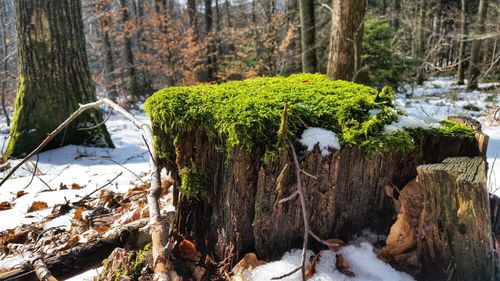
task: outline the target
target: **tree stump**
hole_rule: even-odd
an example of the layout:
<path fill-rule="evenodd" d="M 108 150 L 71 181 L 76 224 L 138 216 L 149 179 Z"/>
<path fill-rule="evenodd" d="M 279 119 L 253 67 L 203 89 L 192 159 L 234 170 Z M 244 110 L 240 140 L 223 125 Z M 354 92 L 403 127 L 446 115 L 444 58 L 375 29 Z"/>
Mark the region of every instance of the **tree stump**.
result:
<path fill-rule="evenodd" d="M 422 262 L 422 280 L 485 280 L 494 280 L 494 266 L 492 238 L 490 219 L 490 204 L 486 184 L 486 162 L 481 158 L 476 158 L 448 158 L 440 164 L 424 165 L 417 168 L 418 176 L 417 180 L 422 184 L 424 191 L 424 204 L 418 233 L 417 244 L 418 254 Z"/>
<path fill-rule="evenodd" d="M 281 129 L 280 123 L 286 126 L 286 137 L 293 142 L 303 171 L 302 182 L 307 203 L 311 230 L 324 239 L 336 238 L 347 240 L 367 227 L 386 235 L 395 218 L 391 200 L 385 195 L 384 186 L 391 182 L 401 187 L 417 177 L 416 167 L 421 164 L 438 163 L 449 157 L 458 156 L 484 156 L 487 138 L 474 136 L 472 130 L 461 127 L 453 133 L 432 129 L 401 130 L 399 136 L 385 135 L 384 126 L 399 118 L 387 89 L 377 93 L 362 86 L 342 81 L 331 81 L 319 75 L 302 74 L 285 78 L 262 78 L 219 85 L 171 88 L 166 89 L 149 98 L 146 104 L 146 110 L 151 119 L 156 141 L 155 147 L 160 157 L 161 164 L 171 172 L 181 192 L 177 197 L 177 216 L 174 226 L 175 230 L 195 243 L 201 252 L 212 256 L 215 260 L 235 263 L 247 253 L 254 252 L 261 259 L 276 259 L 292 248 L 301 248 L 303 239 L 303 225 L 300 206 L 297 201 L 292 200 L 282 204 L 277 203 L 296 191 L 296 179 L 288 151 L 275 149 L 279 146 L 278 133 Z M 341 150 L 330 148 L 330 156 L 323 156 L 317 144 L 311 152 L 296 141 L 307 127 L 320 127 L 336 133 L 342 144 Z M 287 119 L 282 118 L 285 103 L 290 111 Z M 315 250 L 322 246 L 311 240 L 309 247 Z M 368 151 L 362 144 L 376 144 Z"/>

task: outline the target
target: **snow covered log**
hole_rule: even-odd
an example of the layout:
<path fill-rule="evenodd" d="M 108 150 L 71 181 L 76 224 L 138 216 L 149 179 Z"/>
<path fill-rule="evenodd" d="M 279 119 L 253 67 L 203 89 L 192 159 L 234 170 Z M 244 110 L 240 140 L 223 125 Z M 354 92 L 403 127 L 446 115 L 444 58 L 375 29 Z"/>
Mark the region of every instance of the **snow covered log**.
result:
<path fill-rule="evenodd" d="M 386 88 L 379 92 L 365 86 L 343 81 L 332 81 L 321 75 L 302 74 L 284 78 L 260 78 L 222 84 L 190 87 L 172 87 L 158 92 L 146 101 L 146 110 L 152 122 L 156 150 L 162 165 L 172 172 L 179 189 L 175 230 L 196 242 L 202 253 L 209 254 L 219 261 L 228 259 L 236 263 L 245 253 L 255 252 L 260 259 L 275 259 L 291 248 L 300 248 L 303 240 L 303 225 L 300 208 L 296 200 L 277 203 L 296 192 L 296 181 L 291 157 L 278 135 L 284 134 L 293 142 L 299 156 L 311 230 L 323 239 L 338 238 L 346 240 L 368 227 L 386 235 L 393 222 L 394 211 L 390 199 L 385 196 L 384 187 L 389 182 L 402 187 L 417 176 L 416 167 L 421 164 L 438 163 L 451 156 L 484 156 L 485 138 L 475 136 L 475 131 L 450 121 L 432 124 L 403 113 L 395 108 L 392 91 Z M 336 137 L 340 146 L 319 144 L 311 145 L 309 149 L 299 141 L 306 129 L 313 127 L 324 128 Z M 290 108 L 285 124 L 281 127 L 282 113 L 285 103 Z M 322 247 L 315 240 L 309 243 L 311 249 Z M 287 132 L 279 132 L 283 126 Z"/>
<path fill-rule="evenodd" d="M 422 280 L 455 280 L 459 281 L 476 280 L 486 281 L 495 280 L 494 252 L 490 219 L 490 203 L 487 190 L 486 165 L 485 161 L 480 157 L 472 158 L 447 158 L 441 164 L 423 165 L 418 167 L 418 181 L 422 184 L 424 193 L 423 209 L 418 232 L 417 245 L 418 255 L 422 262 Z"/>

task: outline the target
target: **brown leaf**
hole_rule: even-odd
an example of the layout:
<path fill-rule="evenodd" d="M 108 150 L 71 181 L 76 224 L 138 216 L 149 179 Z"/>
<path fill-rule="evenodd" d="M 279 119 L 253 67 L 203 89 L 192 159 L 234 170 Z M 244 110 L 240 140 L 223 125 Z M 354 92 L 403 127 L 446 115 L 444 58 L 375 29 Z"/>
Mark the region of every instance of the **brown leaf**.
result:
<path fill-rule="evenodd" d="M 2 245 L 6 245 L 10 243 L 22 244 L 27 240 L 28 240 L 29 231 L 26 229 L 10 229 L 0 233 L 0 244 Z"/>
<path fill-rule="evenodd" d="M 100 226 L 96 226 L 95 228 L 99 234 L 101 234 L 106 232 L 112 227 L 105 225 L 98 225 Z"/>
<path fill-rule="evenodd" d="M 190 241 L 186 239 L 184 239 L 179 245 L 179 249 L 181 258 L 197 262 L 200 260 L 201 254 L 196 249 L 195 244 Z"/>
<path fill-rule="evenodd" d="M 37 211 L 43 209 L 48 208 L 48 204 L 46 202 L 40 201 L 34 201 L 32 205 L 27 211 L 28 213 L 31 212 Z"/>
<path fill-rule="evenodd" d="M 25 190 L 21 190 L 16 193 L 16 197 L 19 198 L 29 193 L 24 191 Z"/>
<path fill-rule="evenodd" d="M 75 212 L 73 219 L 75 220 L 82 221 L 83 219 L 82 215 L 83 209 L 83 207 L 78 207 Z"/>
<path fill-rule="evenodd" d="M 173 178 L 169 175 L 165 178 L 162 178 L 161 180 L 162 194 L 166 194 L 168 193 L 168 189 L 174 184 L 174 182 Z"/>
<path fill-rule="evenodd" d="M 258 260 L 256 255 L 253 253 L 248 253 L 232 268 L 233 278 L 230 280 L 246 280 L 243 276 L 245 271 L 250 270 L 258 266 L 265 264 L 266 262 L 262 260 Z"/>
<path fill-rule="evenodd" d="M 339 239 L 329 239 L 325 241 L 329 243 L 329 244 L 333 244 L 329 247 L 330 250 L 336 252 L 340 250 L 340 249 L 346 245 L 347 244 L 343 241 Z"/>
<path fill-rule="evenodd" d="M 77 183 L 72 183 L 71 188 L 72 189 L 77 190 L 81 189 L 81 186 Z"/>
<path fill-rule="evenodd" d="M 316 271 L 315 270 L 315 269 L 317 262 L 320 260 L 322 252 L 318 252 L 320 253 L 316 254 L 311 262 L 308 267 L 305 274 L 307 279 L 312 278 Z"/>
<path fill-rule="evenodd" d="M 0 202 L 0 211 L 7 210 L 11 209 L 12 208 L 12 204 L 11 203 L 7 201 L 2 201 L 4 202 Z"/>
<path fill-rule="evenodd" d="M 340 272 L 347 276 L 351 277 L 355 277 L 355 274 L 351 271 L 347 270 L 349 269 L 349 263 L 345 260 L 343 256 L 339 254 L 337 254 L 336 257 L 336 269 Z"/>

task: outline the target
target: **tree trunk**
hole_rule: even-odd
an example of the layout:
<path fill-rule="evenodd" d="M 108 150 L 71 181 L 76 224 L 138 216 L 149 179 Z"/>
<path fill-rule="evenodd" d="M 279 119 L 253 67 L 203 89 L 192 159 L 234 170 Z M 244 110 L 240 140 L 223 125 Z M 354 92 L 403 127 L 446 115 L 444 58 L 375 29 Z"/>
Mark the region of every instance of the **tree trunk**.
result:
<path fill-rule="evenodd" d="M 215 40 L 213 32 L 213 21 L 212 4 L 212 0 L 205 0 L 205 35 L 207 39 L 207 58 L 206 62 L 207 72 L 207 81 L 211 81 L 215 80 L 217 69 L 217 64 L 216 51 Z"/>
<path fill-rule="evenodd" d="M 226 13 L 227 21 L 227 27 L 230 28 L 232 27 L 231 18 L 230 9 L 230 5 L 229 0 L 226 0 L 224 4 Z"/>
<path fill-rule="evenodd" d="M 329 77 L 333 79 L 352 80 L 356 75 L 360 65 L 361 51 L 361 46 L 363 34 L 363 20 L 365 13 L 365 0 L 340 0 L 338 1 L 333 1 L 332 10 L 332 19 L 330 45 L 327 72 Z"/>
<path fill-rule="evenodd" d="M 95 87 L 90 76 L 85 47 L 80 1 L 66 0 L 56 1 L 38 0 L 28 1 L 14 0 L 16 10 L 18 55 L 19 63 L 19 83 L 12 129 L 10 135 L 10 140 L 4 158 L 21 156 L 31 151 L 46 138 L 47 134 L 53 130 L 78 108 L 78 103 L 86 103 L 96 100 Z M 101 146 L 114 146 L 104 124 L 92 130 L 81 130 L 77 128 L 90 127 L 103 121 L 98 110 L 92 110 L 79 117 L 76 123 L 67 128 L 64 134 L 56 137 L 46 148 L 52 148 L 67 144 L 77 144 Z"/>
<path fill-rule="evenodd" d="M 449 158 L 440 164 L 426 165 L 418 167 L 418 180 L 422 184 L 424 192 L 424 206 L 419 228 L 419 235 L 417 241 L 418 252 L 423 264 L 422 273 L 423 280 L 455 280 L 459 281 L 478 280 L 494 280 L 494 268 L 492 235 L 490 221 L 490 206 L 486 184 L 486 163 L 481 157 L 475 158 Z"/>
<path fill-rule="evenodd" d="M 479 3 L 478 18 L 474 30 L 475 30 L 474 37 L 471 44 L 471 52 L 469 66 L 469 72 L 468 79 L 467 90 L 474 90 L 478 88 L 478 81 L 480 73 L 480 65 L 479 67 L 480 60 L 480 56 L 482 39 L 477 37 L 482 36 L 485 31 L 485 21 L 487 14 L 488 0 L 480 0 Z"/>
<path fill-rule="evenodd" d="M 206 245 L 201 250 L 212 255 L 218 260 L 223 260 L 232 254 L 231 261 L 238 261 L 245 253 L 255 252 L 259 258 L 266 259 L 278 258 L 291 248 L 300 248 L 302 241 L 302 220 L 299 206 L 293 201 L 281 205 L 277 202 L 295 191 L 295 179 L 288 152 L 266 162 L 262 160 L 266 150 L 256 146 L 250 154 L 236 147 L 230 156 L 220 149 L 225 141 L 211 138 L 199 130 L 185 133 L 182 137 L 183 141 L 174 146 L 173 141 L 159 131 L 155 132 L 170 159 L 163 159 L 168 169 L 172 171 L 177 183 L 203 185 L 204 193 L 197 197 L 180 196 L 177 207 L 178 213 L 175 228 L 200 245 Z M 348 239 L 363 229 L 371 227 L 385 234 L 392 223 L 390 202 L 384 197 L 384 185 L 390 181 L 401 187 L 416 176 L 416 166 L 425 163 L 437 163 L 450 156 L 473 156 L 482 155 L 478 141 L 474 139 L 427 135 L 414 142 L 419 145 L 416 150 L 403 153 L 395 151 L 368 154 L 355 147 L 346 147 L 327 157 L 322 157 L 318 146 L 311 152 L 300 151 L 302 169 L 318 178 L 303 177 L 303 183 L 311 216 L 310 221 L 312 231 L 324 238 Z M 311 242 L 311 249 L 318 249 L 319 245 Z"/>
<path fill-rule="evenodd" d="M 6 96 L 8 76 L 8 60 L 7 55 L 8 57 L 7 34 L 7 28 L 5 23 L 6 17 L 5 12 L 5 5 L 2 0 L 0 0 L 0 27 L 2 42 L 1 40 L 2 48 L 2 55 L 0 58 L 2 62 L 2 69 L 3 75 L 0 76 L 0 84 L 1 102 L 2 110 L 7 122 L 7 126 L 10 126 L 10 118 L 8 112 L 6 108 Z"/>
<path fill-rule="evenodd" d="M 315 37 L 316 37 L 316 29 L 314 5 L 314 0 L 299 0 L 300 21 L 301 27 L 301 42 L 302 50 L 301 54 L 302 64 L 302 71 L 305 72 L 314 73 L 318 71 Z"/>
<path fill-rule="evenodd" d="M 393 23 L 394 30 L 399 30 L 400 21 L 399 18 L 401 10 L 401 0 L 394 0 L 394 11 L 392 23 Z"/>
<path fill-rule="evenodd" d="M 135 67 L 133 51 L 132 50 L 132 44 L 131 33 L 127 26 L 130 17 L 126 0 L 120 0 L 121 14 L 121 18 L 124 31 L 123 45 L 122 54 L 124 63 L 125 71 L 126 83 L 125 87 L 126 89 L 127 95 L 131 95 L 135 100 L 141 93 L 139 87 L 139 80 L 137 76 L 137 72 Z"/>
<path fill-rule="evenodd" d="M 426 43 L 425 45 L 426 35 L 426 26 L 427 0 L 420 0 L 420 13 L 419 17 L 418 38 L 418 42 L 417 55 L 421 62 L 420 66 L 417 73 L 416 82 L 418 85 L 422 85 L 424 80 L 424 74 L 423 76 L 424 69 L 425 57 L 425 51 Z"/>
<path fill-rule="evenodd" d="M 195 34 L 196 36 L 197 34 L 197 26 L 196 7 L 196 0 L 187 0 L 187 9 L 188 13 L 189 23 Z"/>
<path fill-rule="evenodd" d="M 101 49 L 104 56 L 104 66 L 105 84 L 108 95 L 111 100 L 115 101 L 118 95 L 117 88 L 115 84 L 115 66 L 113 56 L 113 51 L 110 37 L 109 33 L 110 27 L 110 16 L 106 12 L 110 5 L 109 1 L 101 1 L 97 3 L 98 7 L 97 9 L 98 13 L 102 14 L 101 18 L 98 21 L 102 36 Z"/>
<path fill-rule="evenodd" d="M 458 63 L 457 78 L 457 84 L 460 85 L 464 85 L 465 65 L 466 64 L 465 53 L 466 42 L 468 33 L 467 26 L 467 19 L 466 0 L 461 0 L 461 21 L 460 26 L 461 30 L 460 31 L 461 35 L 459 45 Z"/>

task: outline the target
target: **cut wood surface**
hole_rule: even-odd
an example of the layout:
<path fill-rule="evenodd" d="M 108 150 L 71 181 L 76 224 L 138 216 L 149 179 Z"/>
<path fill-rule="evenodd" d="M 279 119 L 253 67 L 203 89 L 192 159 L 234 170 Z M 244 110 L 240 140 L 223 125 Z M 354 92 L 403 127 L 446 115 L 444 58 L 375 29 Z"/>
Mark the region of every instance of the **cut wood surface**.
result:
<path fill-rule="evenodd" d="M 486 163 L 481 157 L 471 158 L 459 157 L 461 158 L 449 158 L 438 164 L 418 166 L 418 180 L 424 188 L 424 207 L 420 223 L 417 242 L 418 254 L 422 262 L 422 280 L 452 280 L 463 281 L 470 280 L 485 281 L 494 280 L 494 269 L 492 235 L 490 221 L 490 205 L 486 183 Z"/>

